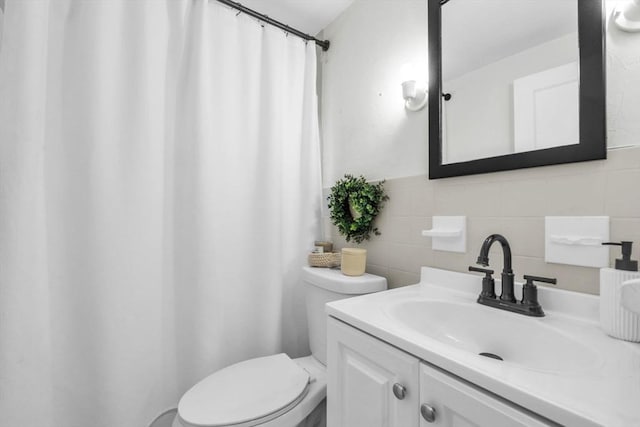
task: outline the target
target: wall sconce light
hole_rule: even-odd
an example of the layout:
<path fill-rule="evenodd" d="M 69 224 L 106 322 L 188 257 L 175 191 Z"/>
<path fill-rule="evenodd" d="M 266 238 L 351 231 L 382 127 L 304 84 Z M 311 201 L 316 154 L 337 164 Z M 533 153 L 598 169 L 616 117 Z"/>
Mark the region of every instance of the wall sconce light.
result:
<path fill-rule="evenodd" d="M 407 80 L 402 83 L 402 91 L 403 97 L 405 101 L 405 109 L 412 111 L 418 111 L 422 109 L 426 105 L 428 97 L 427 96 L 427 89 L 422 85 L 418 83 L 414 80 Z"/>
<path fill-rule="evenodd" d="M 622 4 L 617 4 L 613 11 L 613 21 L 620 30 L 627 32 L 640 32 L 640 0 L 629 0 Z"/>

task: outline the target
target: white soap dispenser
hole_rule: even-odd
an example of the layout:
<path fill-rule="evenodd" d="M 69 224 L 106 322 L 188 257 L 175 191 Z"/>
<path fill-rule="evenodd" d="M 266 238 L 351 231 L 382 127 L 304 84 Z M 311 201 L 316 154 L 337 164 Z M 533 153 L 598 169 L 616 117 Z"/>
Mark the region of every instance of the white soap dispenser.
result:
<path fill-rule="evenodd" d="M 603 243 L 603 245 L 616 245 L 622 247 L 622 258 L 615 260 L 615 268 L 601 268 L 600 273 L 600 321 L 602 329 L 609 335 L 615 338 L 635 342 L 640 342 L 640 315 L 624 308 L 622 302 L 622 290 L 625 282 L 636 279 L 640 279 L 640 274 L 638 270 L 638 261 L 631 260 L 632 242 L 628 241 L 617 243 Z"/>

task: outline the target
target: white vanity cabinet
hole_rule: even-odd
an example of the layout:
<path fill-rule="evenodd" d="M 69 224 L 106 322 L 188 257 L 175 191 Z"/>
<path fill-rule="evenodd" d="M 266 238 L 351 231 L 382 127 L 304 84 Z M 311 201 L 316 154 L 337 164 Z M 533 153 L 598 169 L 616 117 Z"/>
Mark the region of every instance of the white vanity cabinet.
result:
<path fill-rule="evenodd" d="M 485 426 L 489 427 L 515 427 L 520 426 L 533 427 L 554 425 L 510 403 L 453 376 L 413 356 L 336 319 L 328 317 L 327 365 L 328 369 L 328 427 L 428 427 L 432 426 L 461 427 Z"/>
<path fill-rule="evenodd" d="M 420 410 L 423 414 L 420 423 L 421 427 L 439 426 L 448 427 L 537 427 L 558 425 L 543 420 L 522 410 L 511 403 L 496 397 L 445 372 L 426 363 L 421 363 L 420 374 Z"/>
<path fill-rule="evenodd" d="M 328 369 L 327 400 L 328 409 L 327 418 L 327 426 L 336 427 L 416 427 L 420 426 L 419 415 L 419 388 L 420 360 L 398 349 L 330 317 L 328 321 L 327 364 Z"/>

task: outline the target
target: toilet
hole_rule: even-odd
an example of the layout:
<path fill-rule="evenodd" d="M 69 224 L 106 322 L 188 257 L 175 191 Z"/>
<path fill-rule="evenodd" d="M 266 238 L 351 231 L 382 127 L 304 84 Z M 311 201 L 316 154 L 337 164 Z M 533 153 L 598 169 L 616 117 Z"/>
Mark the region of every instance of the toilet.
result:
<path fill-rule="evenodd" d="M 326 323 L 325 304 L 332 301 L 385 290 L 388 286 L 385 278 L 369 274 L 355 277 L 343 275 L 339 269 L 304 267 L 302 273 L 302 283 L 305 289 L 307 318 L 311 355 L 291 360 L 285 353 L 243 361 L 222 369 L 208 376 L 186 392 L 180 400 L 176 417 L 171 427 L 220 427 L 224 426 L 243 427 L 325 427 L 326 367 Z"/>

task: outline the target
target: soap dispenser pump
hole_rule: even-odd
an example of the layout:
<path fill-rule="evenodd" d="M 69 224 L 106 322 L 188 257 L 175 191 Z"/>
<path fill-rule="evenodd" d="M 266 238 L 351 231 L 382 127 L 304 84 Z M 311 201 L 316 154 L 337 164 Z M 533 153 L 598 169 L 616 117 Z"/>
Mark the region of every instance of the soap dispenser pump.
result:
<path fill-rule="evenodd" d="M 638 260 L 631 260 L 632 246 L 633 242 L 629 241 L 623 241 L 618 243 L 616 242 L 612 242 L 602 243 L 602 245 L 616 245 L 622 247 L 622 258 L 616 259 L 615 262 L 615 270 L 638 271 Z"/>
<path fill-rule="evenodd" d="M 640 315 L 624 308 L 622 301 L 622 290 L 628 281 L 640 279 L 640 274 L 638 270 L 638 261 L 631 259 L 632 247 L 632 241 L 624 241 L 620 242 L 607 242 L 602 245 L 622 246 L 622 258 L 615 259 L 615 268 L 601 268 L 600 273 L 600 321 L 603 331 L 612 337 L 634 342 L 640 342 Z"/>

